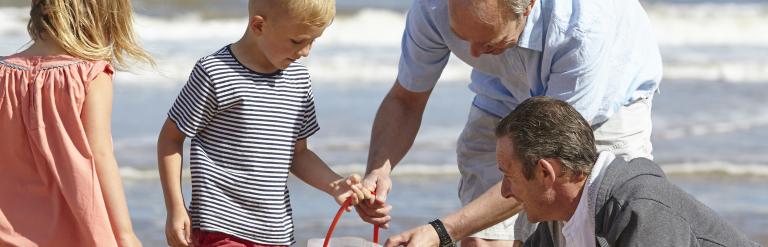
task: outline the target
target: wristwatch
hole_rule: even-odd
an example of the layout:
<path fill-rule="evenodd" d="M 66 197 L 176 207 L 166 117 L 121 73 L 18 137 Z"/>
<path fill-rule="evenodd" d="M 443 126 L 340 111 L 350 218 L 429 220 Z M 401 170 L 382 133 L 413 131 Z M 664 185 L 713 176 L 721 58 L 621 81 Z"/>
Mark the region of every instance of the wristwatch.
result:
<path fill-rule="evenodd" d="M 437 233 L 439 238 L 439 246 L 442 247 L 456 247 L 455 243 L 453 242 L 451 238 L 440 219 L 436 219 L 428 223 L 434 228 L 434 229 Z"/>

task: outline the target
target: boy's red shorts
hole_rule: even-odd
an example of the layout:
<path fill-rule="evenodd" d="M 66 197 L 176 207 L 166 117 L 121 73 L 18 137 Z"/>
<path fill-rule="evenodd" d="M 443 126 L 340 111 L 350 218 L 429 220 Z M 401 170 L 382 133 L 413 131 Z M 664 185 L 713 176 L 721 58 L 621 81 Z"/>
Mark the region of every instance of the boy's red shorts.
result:
<path fill-rule="evenodd" d="M 275 245 L 264 245 L 241 239 L 224 233 L 209 231 L 202 230 L 193 228 L 191 234 L 192 242 L 192 246 L 197 247 L 285 247 L 287 246 Z"/>

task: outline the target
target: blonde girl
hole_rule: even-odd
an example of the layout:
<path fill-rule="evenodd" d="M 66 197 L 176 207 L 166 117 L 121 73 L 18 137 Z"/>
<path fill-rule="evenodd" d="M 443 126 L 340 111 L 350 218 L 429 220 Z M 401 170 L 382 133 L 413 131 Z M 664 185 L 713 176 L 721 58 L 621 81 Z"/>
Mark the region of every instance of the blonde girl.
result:
<path fill-rule="evenodd" d="M 31 46 L 19 53 L 0 58 L 0 246 L 142 246 L 133 231 L 111 140 L 112 78 L 114 67 L 125 68 L 132 62 L 153 63 L 149 55 L 138 46 L 132 28 L 132 9 L 129 0 L 32 0 L 28 30 L 32 40 Z"/>

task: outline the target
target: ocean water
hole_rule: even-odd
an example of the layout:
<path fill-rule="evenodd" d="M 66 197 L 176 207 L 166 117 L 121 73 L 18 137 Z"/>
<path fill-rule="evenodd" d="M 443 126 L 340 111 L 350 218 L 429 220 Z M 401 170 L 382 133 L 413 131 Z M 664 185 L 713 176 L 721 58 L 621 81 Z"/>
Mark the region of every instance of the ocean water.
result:
<path fill-rule="evenodd" d="M 664 80 L 653 106 L 654 134 L 654 155 L 674 182 L 716 211 L 755 240 L 768 245 L 768 155 L 768 109 L 765 104 L 768 93 L 768 18 L 768 2 L 755 0 L 724 1 L 706 0 L 657 0 L 643 2 L 654 26 L 664 61 Z M 116 74 L 113 125 L 115 149 L 124 179 L 130 208 L 136 230 L 146 246 L 163 246 L 165 215 L 157 170 L 154 143 L 166 113 L 196 60 L 239 38 L 246 23 L 242 11 L 244 0 L 228 1 L 178 0 L 174 1 L 134 0 L 137 9 L 136 26 L 141 41 L 157 59 L 158 70 L 142 68 Z M 302 60 L 312 74 L 321 131 L 310 139 L 310 147 L 340 173 L 362 173 L 367 156 L 370 129 L 377 106 L 395 79 L 405 12 L 411 1 L 337 0 L 340 14 L 315 45 L 310 57 Z M 389 202 L 394 204 L 392 230 L 382 231 L 382 237 L 423 224 L 460 207 L 457 197 L 458 173 L 455 163 L 455 141 L 465 122 L 472 96 L 467 87 L 469 68 L 456 59 L 451 59 L 430 100 L 420 132 L 411 151 L 395 171 L 394 186 Z M 292 178 L 290 186 L 299 246 L 303 246 L 308 238 L 322 237 L 337 207 L 331 198 Z M 29 40 L 25 29 L 28 1 L 12 0 L 0 2 L 0 55 L 20 51 Z M 351 213 L 340 222 L 336 235 L 370 237 L 371 228 Z M 189 184 L 185 179 L 185 189 L 188 196 Z"/>

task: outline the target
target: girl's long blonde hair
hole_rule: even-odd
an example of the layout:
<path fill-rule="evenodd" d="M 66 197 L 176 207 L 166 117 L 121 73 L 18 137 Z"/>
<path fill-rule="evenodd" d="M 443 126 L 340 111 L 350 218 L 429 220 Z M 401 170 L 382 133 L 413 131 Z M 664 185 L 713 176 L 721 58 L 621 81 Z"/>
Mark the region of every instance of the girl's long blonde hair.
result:
<path fill-rule="evenodd" d="M 154 61 L 148 53 L 138 45 L 133 29 L 132 9 L 130 0 L 32 0 L 30 15 L 31 19 L 28 24 L 28 31 L 33 41 L 44 39 L 55 43 L 71 55 L 87 60 L 103 60 L 112 62 L 117 68 L 128 68 L 130 59 L 154 65 Z"/>

